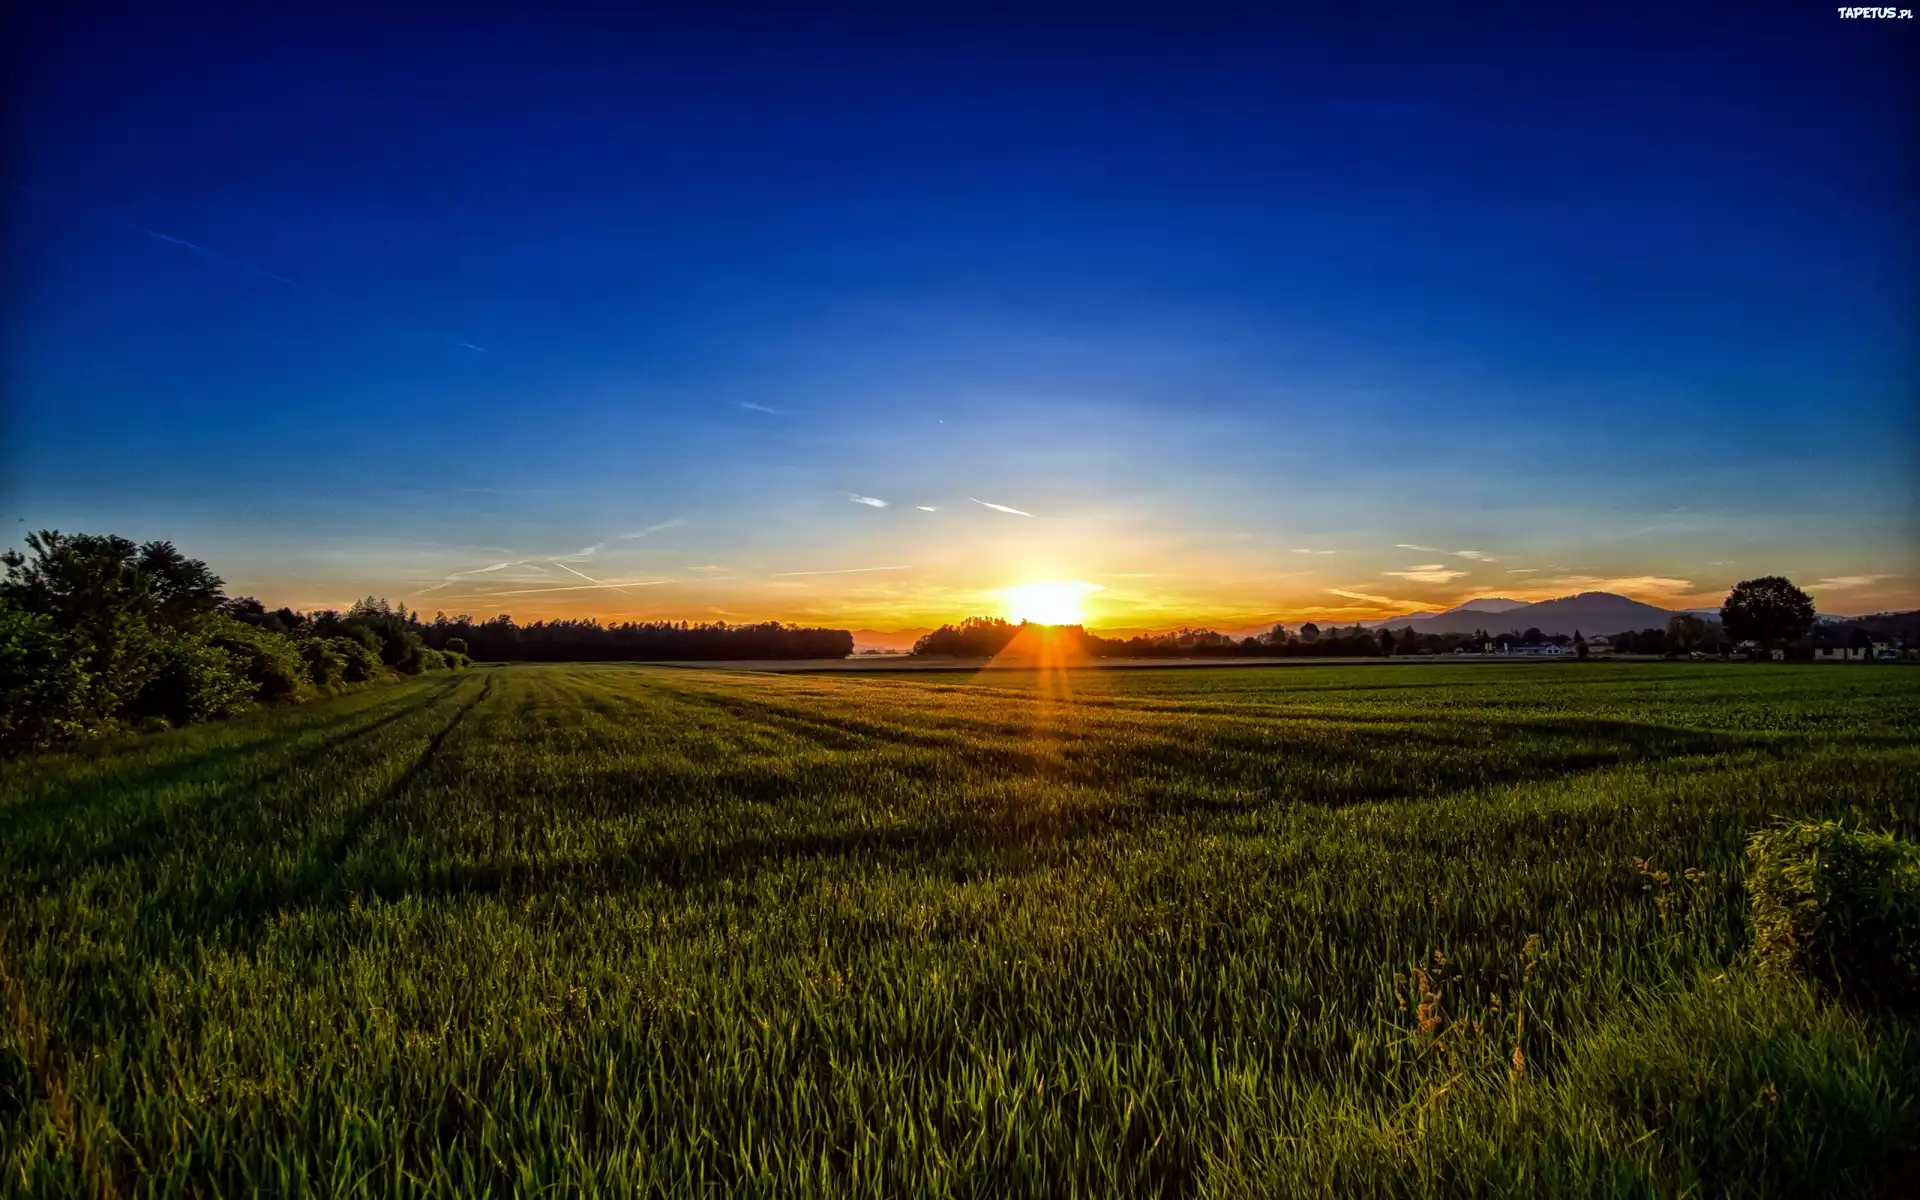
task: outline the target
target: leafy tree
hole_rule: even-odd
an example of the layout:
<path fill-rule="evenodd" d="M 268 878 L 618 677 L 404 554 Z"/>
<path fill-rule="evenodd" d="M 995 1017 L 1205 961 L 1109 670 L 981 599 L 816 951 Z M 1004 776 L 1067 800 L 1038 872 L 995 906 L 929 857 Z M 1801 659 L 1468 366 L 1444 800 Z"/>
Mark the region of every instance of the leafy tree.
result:
<path fill-rule="evenodd" d="M 212 644 L 231 654 L 254 689 L 254 698 L 266 701 L 292 696 L 302 690 L 309 670 L 294 639 L 228 618 L 221 618 L 209 624 L 208 637 Z"/>
<path fill-rule="evenodd" d="M 0 557 L 7 570 L 0 594 L 23 610 L 45 617 L 78 657 L 90 685 L 85 699 L 88 722 L 105 722 L 132 700 L 156 673 L 161 642 L 159 621 L 166 611 L 154 578 L 140 568 L 143 552 L 127 539 L 109 535 L 65 535 L 55 531 L 43 531 L 25 536 L 31 555 L 11 550 Z M 175 610 L 184 611 L 192 607 L 173 583 L 164 588 Z"/>
<path fill-rule="evenodd" d="M 1318 641 L 1321 632 L 1316 623 L 1310 622 L 1301 625 L 1300 634 L 1302 640 L 1309 643 Z"/>
<path fill-rule="evenodd" d="M 305 638 L 298 643 L 300 653 L 306 667 L 309 681 L 318 688 L 329 688 L 341 682 L 346 670 L 346 659 L 329 639 Z"/>
<path fill-rule="evenodd" d="M 468 644 L 462 637 L 449 637 L 440 648 L 443 651 L 464 655 L 468 654 Z"/>
<path fill-rule="evenodd" d="M 382 665 L 378 649 L 359 637 L 351 636 L 340 636 L 322 639 L 340 658 L 344 664 L 342 676 L 346 682 L 363 682 L 371 679 L 381 671 Z"/>
<path fill-rule="evenodd" d="M 71 641 L 44 615 L 29 612 L 5 596 L 0 594 L 0 749 L 23 749 L 46 745 L 85 733 L 98 717 L 94 683 Z"/>
<path fill-rule="evenodd" d="M 1707 645 L 1713 634 L 1708 622 L 1691 613 L 1679 613 L 1670 618 L 1666 628 L 1668 648 L 1682 653 Z"/>
<path fill-rule="evenodd" d="M 250 707 L 257 688 L 247 677 L 242 659 L 207 637 L 195 634 L 173 639 L 162 649 L 157 672 L 134 701 L 130 709 L 136 715 L 160 718 L 177 725 L 237 715 Z"/>
<path fill-rule="evenodd" d="M 1392 656 L 1395 648 L 1395 639 L 1391 630 L 1382 630 L 1378 637 L 1381 654 L 1387 656 Z"/>
<path fill-rule="evenodd" d="M 1732 589 L 1721 609 L 1721 621 L 1728 637 L 1736 642 L 1750 640 L 1769 650 L 1807 634 L 1816 619 L 1813 599 L 1783 576 L 1767 576 L 1741 582 Z"/>
<path fill-rule="evenodd" d="M 186 558 L 170 542 L 152 541 L 140 548 L 136 568 L 148 581 L 155 614 L 161 623 L 176 629 L 189 628 L 218 608 L 222 601 L 222 581 L 200 560 Z"/>

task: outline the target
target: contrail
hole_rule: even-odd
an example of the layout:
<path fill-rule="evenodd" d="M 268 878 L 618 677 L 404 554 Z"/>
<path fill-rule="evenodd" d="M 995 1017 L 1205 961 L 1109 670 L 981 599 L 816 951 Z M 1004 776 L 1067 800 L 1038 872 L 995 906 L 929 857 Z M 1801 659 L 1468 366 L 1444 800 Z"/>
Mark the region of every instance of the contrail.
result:
<path fill-rule="evenodd" d="M 630 540 L 643 538 L 660 531 L 678 526 L 684 523 L 683 519 L 677 517 L 672 519 L 651 525 L 636 531 L 619 535 L 620 540 Z"/>
<path fill-rule="evenodd" d="M 225 264 L 237 267 L 304 291 L 316 291 L 311 288 L 246 261 L 227 255 L 190 241 L 149 229 L 141 229 L 147 235 L 167 243 L 181 246 Z"/>
<path fill-rule="evenodd" d="M 175 245 L 227 265 L 342 305 L 351 303 L 340 297 L 269 270 L 254 263 L 222 252 L 202 244 L 141 225 L 99 210 L 72 204 L 39 188 L 13 181 L 12 185 L 16 190 L 39 198 L 48 204 L 74 212 L 93 222 L 112 226 L 123 231 L 137 233 L 171 245 Z M 473 343 L 437 334 L 436 338 L 473 351 L 486 354 L 491 352 Z"/>
<path fill-rule="evenodd" d="M 786 577 L 832 575 L 913 569 L 911 564 L 830 570 L 819 570 L 773 573 L 768 577 Z"/>
<path fill-rule="evenodd" d="M 494 597 L 559 592 L 569 592 L 579 590 L 601 590 L 609 588 L 624 591 L 626 587 L 654 586 L 679 582 L 672 579 L 646 581 L 629 581 L 623 585 L 600 583 L 542 588 L 506 590 L 455 596 L 448 599 L 486 599 Z"/>
<path fill-rule="evenodd" d="M 615 590 L 625 592 L 625 588 L 619 585 L 597 580 L 567 565 L 563 561 L 556 559 L 552 562 L 563 569 L 600 587 L 612 588 Z"/>
<path fill-rule="evenodd" d="M 994 510 L 1024 517 L 1031 517 L 1035 514 L 1015 508 L 982 500 L 969 496 L 968 498 L 975 503 Z"/>

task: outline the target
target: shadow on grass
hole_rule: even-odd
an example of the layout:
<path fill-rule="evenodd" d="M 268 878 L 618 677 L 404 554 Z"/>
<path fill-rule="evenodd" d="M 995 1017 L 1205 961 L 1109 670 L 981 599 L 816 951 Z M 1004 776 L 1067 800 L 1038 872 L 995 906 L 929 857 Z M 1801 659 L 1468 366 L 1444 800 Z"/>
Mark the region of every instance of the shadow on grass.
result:
<path fill-rule="evenodd" d="M 461 682 L 457 678 L 419 696 L 417 702 L 389 709 L 381 705 L 352 714 L 356 718 L 371 712 L 383 714 L 371 721 L 324 738 L 319 744 L 285 760 L 262 775 L 247 776 L 247 765 L 268 760 L 281 751 L 286 733 L 273 727 L 266 717 L 255 740 L 187 755 L 125 773 L 101 774 L 80 782 L 71 789 L 22 805 L 0 808 L 0 835 L 11 835 L 31 827 L 44 817 L 70 821 L 75 810 L 105 801 L 144 797 L 179 784 L 202 781 L 219 786 L 214 799 L 244 785 L 255 787 L 269 786 L 287 773 L 302 768 L 398 720 L 426 709 L 445 697 Z M 198 730 L 185 730 L 182 736 L 190 736 Z"/>
<path fill-rule="evenodd" d="M 557 861 L 459 861 L 423 869 L 364 836 L 410 791 L 463 718 L 486 697 L 484 691 L 462 707 L 407 770 L 284 876 L 252 875 L 213 890 L 204 885 L 154 894 L 141 914 L 147 937 L 161 943 L 190 930 L 228 944 L 246 944 L 282 914 L 343 908 L 357 902 L 504 893 L 523 896 L 559 891 L 571 897 L 644 888 L 695 889 L 729 885 L 803 864 L 859 864 L 958 879 L 1038 870 L 1071 856 L 1077 843 L 1173 821 L 1217 827 L 1274 804 L 1328 807 L 1395 799 L 1419 799 L 1488 785 L 1550 780 L 1638 760 L 1687 759 L 1701 765 L 1737 751 L 1785 752 L 1781 741 L 1621 722 L 1557 718 L 1498 723 L 1498 729 L 1458 724 L 1417 735 L 1352 737 L 1285 743 L 1277 754 L 1257 755 L 1262 743 L 1231 738 L 1199 745 L 1160 741 L 1118 753 L 1072 744 L 1076 758 L 1049 761 L 1046 780 L 1100 798 L 1086 804 L 1029 808 L 1002 794 L 988 808 L 943 814 L 890 828 L 791 830 L 705 841 L 698 836 L 622 847 L 601 855 Z M 850 763 L 836 754 L 809 762 L 769 761 L 722 770 L 688 767 L 627 778 L 596 774 L 594 785 L 648 792 L 665 805 L 694 780 L 744 801 L 775 806 L 848 791 Z M 949 755 L 888 754 L 893 788 L 977 780 L 984 789 L 1032 767 L 1032 762 L 962 766 Z M 476 837 L 461 843 L 456 836 L 444 845 L 447 858 L 487 853 Z M 571 799 L 563 792 L 541 794 L 544 815 L 564 813 Z M 1506 753 L 1514 737 L 1526 741 L 1526 754 Z M 1101 786 L 1111 780 L 1132 781 L 1125 791 Z"/>

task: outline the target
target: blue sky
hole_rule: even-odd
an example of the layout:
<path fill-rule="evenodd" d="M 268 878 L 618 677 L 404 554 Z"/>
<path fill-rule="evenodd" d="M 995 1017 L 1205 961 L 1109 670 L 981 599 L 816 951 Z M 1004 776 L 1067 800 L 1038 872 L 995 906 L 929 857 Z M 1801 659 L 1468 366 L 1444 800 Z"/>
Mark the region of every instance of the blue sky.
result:
<path fill-rule="evenodd" d="M 509 16 L 469 8 L 40 14 L 26 29 L 8 229 L 5 524 L 168 537 L 270 604 L 337 605 L 369 592 L 448 612 L 805 619 L 892 629 L 993 610 L 1000 588 L 1037 579 L 1087 582 L 1089 620 L 1110 626 L 1378 615 L 1480 595 L 1549 596 L 1598 586 L 1673 605 L 1709 602 L 1742 576 L 1787 572 L 1834 612 L 1920 605 L 1915 35 L 1911 22 L 1840 20 L 1833 8 L 1589 12 L 1368 7 L 1352 15 L 1038 18 L 1030 13 L 632 16 L 561 6 Z"/>

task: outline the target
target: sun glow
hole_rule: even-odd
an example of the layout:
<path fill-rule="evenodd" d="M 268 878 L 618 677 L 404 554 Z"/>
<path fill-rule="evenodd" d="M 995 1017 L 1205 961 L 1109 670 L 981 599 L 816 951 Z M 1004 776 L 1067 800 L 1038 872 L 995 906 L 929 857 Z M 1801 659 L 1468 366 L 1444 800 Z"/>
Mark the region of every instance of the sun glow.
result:
<path fill-rule="evenodd" d="M 1003 610 L 1007 619 L 1047 625 L 1078 625 L 1086 621 L 1082 600 L 1087 593 L 1102 590 L 1098 585 L 1075 581 L 1052 581 L 1031 583 L 1005 588 L 1001 594 Z"/>

